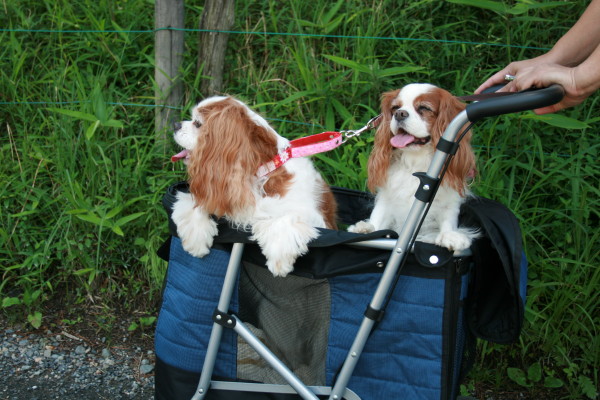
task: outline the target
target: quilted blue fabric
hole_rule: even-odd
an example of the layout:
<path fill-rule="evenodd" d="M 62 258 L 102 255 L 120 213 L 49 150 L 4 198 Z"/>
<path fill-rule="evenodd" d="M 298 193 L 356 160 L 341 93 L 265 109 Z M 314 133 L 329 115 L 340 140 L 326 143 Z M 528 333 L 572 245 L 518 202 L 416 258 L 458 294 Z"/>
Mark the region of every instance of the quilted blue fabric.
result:
<path fill-rule="evenodd" d="M 397 398 L 418 399 L 440 399 L 442 380 L 442 325 L 444 310 L 445 281 L 441 279 L 429 279 L 407 276 L 401 276 L 384 318 L 372 335 L 367 343 L 348 386 L 363 399 Z M 364 310 L 369 302 L 376 288 L 380 275 L 364 274 L 330 278 L 332 305 L 327 366 L 327 384 L 331 385 L 333 380 L 345 358 L 362 320 Z"/>
<path fill-rule="evenodd" d="M 160 359 L 171 366 L 194 372 L 201 372 L 212 328 L 212 314 L 217 305 L 229 258 L 229 252 L 213 249 L 203 258 L 196 258 L 184 251 L 178 238 L 173 236 L 170 249 L 170 258 L 162 306 L 157 323 L 155 335 L 155 352 Z M 224 329 L 215 367 L 214 375 L 224 378 L 236 378 L 237 339 L 235 333 L 229 329 Z M 238 308 L 237 287 L 233 294 L 230 310 L 235 312 Z"/>
<path fill-rule="evenodd" d="M 444 349 L 442 333 L 445 307 L 446 280 L 402 275 L 384 317 L 369 339 L 348 386 L 364 400 L 385 398 L 428 399 L 440 399 L 443 377 L 442 358 Z M 178 238 L 172 237 L 169 266 L 162 306 L 158 320 L 155 337 L 156 354 L 164 362 L 175 367 L 197 373 L 201 371 L 212 326 L 211 315 L 217 304 L 230 253 L 214 249 L 202 259 L 194 258 L 184 251 Z M 364 311 L 377 287 L 381 274 L 364 273 L 330 278 L 331 315 L 326 366 L 326 384 L 331 385 L 350 348 L 362 320 Z M 214 372 L 219 378 L 236 378 L 237 343 L 234 331 L 225 328 Z M 238 310 L 238 293 L 235 289 L 230 310 L 234 312 Z M 461 299 L 466 292 L 469 274 L 462 277 Z M 464 329 L 459 319 L 459 334 Z M 459 355 L 462 346 L 459 339 Z"/>

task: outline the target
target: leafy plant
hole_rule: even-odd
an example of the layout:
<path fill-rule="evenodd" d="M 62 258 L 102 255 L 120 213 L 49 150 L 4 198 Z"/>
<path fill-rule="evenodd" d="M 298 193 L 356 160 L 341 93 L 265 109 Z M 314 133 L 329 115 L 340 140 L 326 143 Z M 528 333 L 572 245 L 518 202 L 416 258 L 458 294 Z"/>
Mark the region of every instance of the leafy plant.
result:
<path fill-rule="evenodd" d="M 42 312 L 38 310 L 35 306 L 39 303 L 38 300 L 42 294 L 41 290 L 35 290 L 31 292 L 26 289 L 20 297 L 4 297 L 2 300 L 2 308 L 5 309 L 11 307 L 19 308 L 25 310 L 26 318 L 29 323 L 36 329 L 40 328 L 43 317 Z"/>
<path fill-rule="evenodd" d="M 526 371 L 520 370 L 522 369 L 512 367 L 507 369 L 508 377 L 516 383 L 524 387 L 531 387 L 535 384 L 542 382 L 542 368 L 540 363 L 536 362 L 529 367 Z M 544 376 L 543 383 L 544 387 L 549 388 L 558 388 L 563 386 L 563 381 L 551 375 Z"/>
<path fill-rule="evenodd" d="M 148 328 L 152 326 L 156 321 L 156 317 L 154 316 L 150 316 L 148 317 L 139 317 L 137 322 L 135 321 L 130 324 L 127 330 L 131 332 L 141 328 L 142 332 L 145 328 Z"/>
<path fill-rule="evenodd" d="M 566 3 L 558 1 L 536 2 L 520 0 L 516 1 L 516 4 L 509 6 L 505 1 L 482 0 L 446 0 L 452 3 L 476 7 L 493 11 L 502 15 L 520 15 L 525 14 L 533 10 L 545 8 L 545 9 L 558 7 L 566 5 L 564 4 Z"/>
<path fill-rule="evenodd" d="M 0 293 L 2 313 L 31 325 L 43 322 L 45 302 L 103 303 L 104 314 L 120 303 L 153 316 L 167 266 L 155 253 L 169 234 L 161 199 L 170 184 L 185 179 L 185 168 L 168 162 L 173 145 L 154 130 L 153 35 L 153 9 L 146 0 L 113 1 L 5 0 L 0 8 L 0 57 L 6 61 L 0 69 L 0 188 Z M 435 83 L 458 95 L 471 93 L 485 79 L 511 61 L 538 56 L 571 27 L 589 1 L 416 1 L 297 1 L 259 0 L 236 3 L 235 33 L 230 34 L 222 91 L 242 98 L 262 113 L 280 134 L 291 139 L 328 130 L 358 129 L 379 112 L 380 93 L 417 81 Z M 505 203 L 519 218 L 530 268 L 526 320 L 520 343 L 509 347 L 480 343 L 477 364 L 463 388 L 467 392 L 515 385 L 533 397 L 578 399 L 595 397 L 600 363 L 599 308 L 600 263 L 598 222 L 600 215 L 598 94 L 578 107 L 542 117 L 529 112 L 490 119 L 475 125 L 473 142 L 478 156 L 478 176 L 472 189 L 478 194 Z M 366 190 L 366 165 L 374 136 L 368 131 L 334 151 L 312 157 L 330 184 Z M 201 97 L 199 81 L 206 78 L 196 67 L 197 35 L 187 31 L 182 71 L 185 95 L 181 110 L 173 110 L 179 119 Z M 196 28 L 202 9 L 201 2 L 186 2 L 185 27 Z M 149 320 L 134 320 L 135 331 L 152 327 Z M 548 379 L 560 380 L 564 385 L 553 388 Z"/>

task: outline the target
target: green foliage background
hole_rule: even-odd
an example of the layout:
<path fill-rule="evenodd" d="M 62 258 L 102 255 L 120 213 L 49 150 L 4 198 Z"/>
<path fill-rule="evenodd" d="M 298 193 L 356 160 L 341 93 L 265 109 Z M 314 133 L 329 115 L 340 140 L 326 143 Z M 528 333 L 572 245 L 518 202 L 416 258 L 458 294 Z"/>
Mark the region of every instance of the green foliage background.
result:
<path fill-rule="evenodd" d="M 57 298 L 66 303 L 96 303 L 109 310 L 117 303 L 153 316 L 166 266 L 155 254 L 168 231 L 160 200 L 168 185 L 185 177 L 185 171 L 168 160 L 175 148 L 168 133 L 154 133 L 153 0 L 3 0 L 0 4 L 0 205 L 0 297 L 4 314 L 16 320 L 28 320 L 35 328 L 44 325 L 44 304 Z M 410 82 L 428 81 L 460 95 L 470 93 L 488 76 L 511 61 L 536 56 L 547 50 L 578 19 L 587 1 L 377 1 L 293 1 L 259 0 L 236 3 L 236 20 L 227 50 L 224 92 L 243 98 L 269 119 L 282 135 L 293 138 L 323 131 L 358 128 L 378 112 L 379 94 Z M 507 204 L 521 221 L 530 268 L 526 326 L 519 343 L 510 347 L 480 343 L 478 363 L 462 389 L 483 396 L 484 390 L 522 390 L 534 398 L 597 398 L 599 355 L 598 322 L 599 252 L 599 98 L 596 94 L 579 107 L 541 118 L 529 112 L 490 119 L 474 128 L 479 174 L 474 191 Z M 331 184 L 365 190 L 365 166 L 372 139 L 364 135 L 337 150 L 314 158 Z M 186 50 L 182 72 L 186 96 L 180 112 L 183 119 L 202 94 L 197 91 L 203 74 L 196 69 L 197 26 L 202 9 L 200 2 L 186 1 Z"/>

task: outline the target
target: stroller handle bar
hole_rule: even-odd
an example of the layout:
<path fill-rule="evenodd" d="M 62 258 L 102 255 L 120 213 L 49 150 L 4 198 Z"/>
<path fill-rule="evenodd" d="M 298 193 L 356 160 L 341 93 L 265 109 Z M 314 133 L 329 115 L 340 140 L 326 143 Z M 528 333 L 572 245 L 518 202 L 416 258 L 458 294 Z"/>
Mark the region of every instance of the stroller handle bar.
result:
<path fill-rule="evenodd" d="M 519 112 L 545 107 L 558 103 L 564 96 L 564 90 L 562 86 L 556 84 L 545 88 L 529 90 L 500 97 L 495 97 L 472 103 L 466 106 L 466 112 L 469 121 L 474 122 L 486 117 Z M 500 87 L 495 87 L 496 90 Z"/>

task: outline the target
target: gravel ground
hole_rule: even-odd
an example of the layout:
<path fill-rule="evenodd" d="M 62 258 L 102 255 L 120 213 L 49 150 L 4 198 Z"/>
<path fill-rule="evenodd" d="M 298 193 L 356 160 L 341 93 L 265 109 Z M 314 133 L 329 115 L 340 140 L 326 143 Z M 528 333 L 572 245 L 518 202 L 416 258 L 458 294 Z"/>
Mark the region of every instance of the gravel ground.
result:
<path fill-rule="evenodd" d="M 17 326 L 6 328 L 0 318 L 0 394 L 0 400 L 24 400 L 75 399 L 79 400 L 96 399 L 154 399 L 154 355 L 151 342 L 138 340 L 133 345 L 125 329 L 121 339 L 108 346 L 106 338 L 90 339 L 79 333 L 72 333 L 59 329 L 55 331 L 48 329 L 29 332 Z"/>
<path fill-rule="evenodd" d="M 52 399 L 71 400 L 124 400 L 128 399 L 143 400 L 152 400 L 154 396 L 154 358 L 152 338 L 147 337 L 133 336 L 127 332 L 128 322 L 123 323 L 109 345 L 106 338 L 99 337 L 90 329 L 68 331 L 62 328 L 53 329 L 27 330 L 17 326 L 8 327 L 0 315 L 0 400 L 48 400 Z M 497 394 L 488 391 L 481 397 L 460 397 L 456 400 L 524 400 L 528 398 L 521 393 L 517 392 Z"/>
<path fill-rule="evenodd" d="M 0 313 L 0 400 L 105 400 L 154 400 L 154 365 L 153 338 L 138 331 L 132 333 L 127 330 L 134 317 L 122 314 L 115 318 L 122 323 L 115 324 L 106 335 L 110 335 L 110 339 L 103 337 L 96 320 L 96 313 L 80 308 L 66 314 L 61 311 L 47 310 L 46 315 L 50 321 L 47 326 L 34 330 L 28 325 L 10 325 Z M 504 391 L 499 394 L 481 387 L 477 397 L 459 397 L 459 400 L 525 400 L 530 398 L 520 391 Z M 71 326 L 63 323 L 65 317 L 81 317 L 81 321 Z M 542 395 L 534 398 L 550 399 L 559 397 Z"/>

